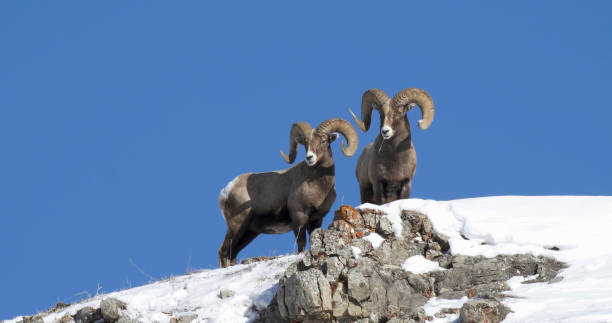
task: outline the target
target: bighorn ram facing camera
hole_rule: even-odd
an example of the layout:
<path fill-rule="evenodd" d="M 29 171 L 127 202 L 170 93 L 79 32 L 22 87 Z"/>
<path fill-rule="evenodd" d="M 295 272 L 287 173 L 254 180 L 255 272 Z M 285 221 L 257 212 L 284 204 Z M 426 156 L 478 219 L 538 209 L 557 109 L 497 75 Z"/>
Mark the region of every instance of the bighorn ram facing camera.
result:
<path fill-rule="evenodd" d="M 370 128 L 372 109 L 379 110 L 380 120 L 380 132 L 373 143 L 367 145 L 360 156 L 356 168 L 356 176 L 359 184 L 362 203 L 384 204 L 399 199 L 409 198 L 413 178 L 416 168 L 417 156 L 411 138 L 410 125 L 405 113 L 417 105 L 420 107 L 423 118 L 418 123 L 420 129 L 424 130 L 428 128 L 434 119 L 434 108 L 433 101 L 426 91 L 416 88 L 408 88 L 400 91 L 393 98 L 389 98 L 382 90 L 374 89 L 367 90 L 362 97 L 361 120 L 349 109 L 359 128 L 364 132 Z"/>
<path fill-rule="evenodd" d="M 292 230 L 296 237 L 298 252 L 302 252 L 306 244 L 306 230 L 309 234 L 315 229 L 320 227 L 324 216 L 328 213 L 336 198 L 335 185 L 335 168 L 330 143 L 337 139 L 340 132 L 348 142 L 347 148 L 342 142 L 342 151 L 345 156 L 350 157 L 356 152 L 358 145 L 358 137 L 356 131 L 348 121 L 341 119 L 330 119 L 323 122 L 314 130 L 307 122 L 298 122 L 293 124 L 290 133 L 290 151 L 288 156 L 281 151 L 282 156 L 289 165 L 295 161 L 299 143 L 306 148 L 305 160 L 285 170 L 260 173 L 248 173 L 240 175 L 230 182 L 220 193 L 219 204 L 228 227 L 224 240 L 219 250 L 219 263 L 222 268 L 235 264 L 237 254 L 261 233 L 284 233 Z"/>

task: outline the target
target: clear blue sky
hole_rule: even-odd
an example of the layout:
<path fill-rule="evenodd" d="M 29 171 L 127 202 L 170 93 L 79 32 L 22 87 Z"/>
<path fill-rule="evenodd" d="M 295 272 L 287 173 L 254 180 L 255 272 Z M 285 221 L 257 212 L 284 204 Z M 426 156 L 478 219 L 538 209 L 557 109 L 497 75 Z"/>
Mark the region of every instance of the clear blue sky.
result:
<path fill-rule="evenodd" d="M 231 179 L 242 172 L 274 170 L 287 167 L 278 150 L 288 150 L 290 124 L 306 120 L 314 126 L 331 117 L 349 118 L 347 106 L 359 111 L 362 92 L 375 86 L 391 94 L 406 87 L 423 87 L 433 96 L 437 111 L 432 127 L 422 132 L 415 125 L 421 114 L 417 109 L 409 113 L 419 160 L 412 197 L 442 200 L 489 195 L 612 195 L 611 110 L 612 68 L 612 3 L 607 1 L 513 1 L 502 4 L 487 2 L 386 2 L 374 4 L 359 1 L 290 3 L 225 2 L 221 5 L 208 2 L 94 1 L 81 2 L 3 1 L 0 10 L 0 320 L 45 309 L 59 301 L 72 302 L 101 286 L 103 293 L 143 284 L 149 280 L 130 260 L 155 280 L 185 273 L 187 268 L 217 268 L 217 250 L 227 229 L 217 206 L 218 191 Z M 344 158 L 337 143 L 334 148 L 338 197 L 334 209 L 341 204 L 360 204 L 354 170 L 358 157 Z M 238 258 L 293 252 L 293 234 L 259 236 Z M 376 136 L 379 120 L 374 116 L 373 130 L 360 136 L 360 150 Z M 326 216 L 325 228 L 333 216 Z"/>

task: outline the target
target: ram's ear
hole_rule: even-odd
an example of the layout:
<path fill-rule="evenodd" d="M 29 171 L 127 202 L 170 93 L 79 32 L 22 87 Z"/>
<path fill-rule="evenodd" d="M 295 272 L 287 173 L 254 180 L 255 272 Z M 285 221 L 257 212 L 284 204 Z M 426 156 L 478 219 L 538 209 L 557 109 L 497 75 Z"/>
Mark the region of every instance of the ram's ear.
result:
<path fill-rule="evenodd" d="M 337 138 L 338 140 L 339 134 L 337 133 L 332 133 L 328 134 L 328 139 L 329 143 L 331 143 L 335 141 Z"/>
<path fill-rule="evenodd" d="M 414 103 L 408 103 L 410 104 L 403 105 L 399 107 L 399 112 L 401 113 L 405 113 L 407 112 L 416 106 L 416 104 Z"/>

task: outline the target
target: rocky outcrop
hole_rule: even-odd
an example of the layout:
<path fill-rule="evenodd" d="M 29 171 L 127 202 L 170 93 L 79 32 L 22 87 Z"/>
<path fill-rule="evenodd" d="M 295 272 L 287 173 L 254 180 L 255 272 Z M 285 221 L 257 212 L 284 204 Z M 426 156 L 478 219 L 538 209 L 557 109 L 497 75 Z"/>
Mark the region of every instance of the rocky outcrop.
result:
<path fill-rule="evenodd" d="M 497 322 L 505 317 L 508 311 L 498 300 L 505 296 L 500 292 L 510 289 L 505 282 L 514 275 L 535 276 L 530 282 L 551 281 L 564 265 L 553 259 L 528 255 L 499 256 L 492 258 L 450 255 L 448 238 L 432 230 L 433 226 L 426 215 L 411 211 L 402 211 L 400 223 L 392 223 L 382 212 L 370 209 L 358 210 L 343 205 L 335 214 L 334 220 L 328 229 L 318 229 L 311 234 L 310 249 L 301 260 L 289 267 L 280 281 L 275 299 L 260 315 L 260 322 L 351 322 L 363 320 L 363 322 L 424 322 L 433 318 L 427 317 L 421 308 L 430 297 L 459 298 L 466 296 L 479 302 L 469 302 L 461 310 L 461 317 L 467 321 L 480 320 Z M 438 270 L 422 272 L 403 266 L 408 257 L 436 265 Z M 457 313 L 460 309 L 449 309 L 447 313 Z M 445 316 L 444 312 L 435 316 Z"/>
<path fill-rule="evenodd" d="M 100 308 L 96 309 L 92 307 L 84 307 L 77 311 L 73 318 L 75 322 L 76 323 L 85 323 L 96 322 L 103 319 Z"/>
<path fill-rule="evenodd" d="M 100 311 L 105 322 L 115 322 L 119 320 L 120 316 L 120 311 L 126 309 L 126 304 L 114 298 L 108 298 L 101 301 L 100 306 Z"/>
<path fill-rule="evenodd" d="M 463 305 L 460 311 L 460 321 L 463 323 L 492 323 L 501 322 L 510 311 L 511 310 L 496 300 L 487 300 L 481 299 L 479 300 L 470 300 Z"/>
<path fill-rule="evenodd" d="M 194 314 L 190 315 L 184 315 L 177 318 L 172 318 L 170 321 L 170 323 L 189 323 L 196 320 L 198 316 Z"/>
<path fill-rule="evenodd" d="M 131 318 L 125 315 L 122 315 L 122 311 L 126 309 L 126 304 L 123 302 L 114 298 L 106 298 L 101 301 L 98 308 L 87 306 L 78 309 L 74 315 L 70 315 L 69 313 L 64 314 L 57 322 L 62 323 L 68 323 L 72 322 L 77 323 L 132 323 L 140 323 L 140 321 Z M 34 316 L 25 316 L 17 323 L 42 323 L 44 322 L 43 318 L 50 313 L 54 313 L 69 306 L 69 304 L 58 302 L 56 306 L 43 313 L 38 314 Z M 184 320 L 182 322 L 190 322 Z"/>

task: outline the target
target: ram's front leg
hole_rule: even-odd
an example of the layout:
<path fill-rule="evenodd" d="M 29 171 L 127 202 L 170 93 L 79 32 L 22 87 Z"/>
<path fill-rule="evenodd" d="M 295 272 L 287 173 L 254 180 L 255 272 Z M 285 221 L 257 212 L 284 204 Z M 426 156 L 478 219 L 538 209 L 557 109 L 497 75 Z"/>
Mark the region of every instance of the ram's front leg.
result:
<path fill-rule="evenodd" d="M 292 219 L 292 227 L 294 234 L 296 238 L 296 242 L 298 247 L 298 253 L 304 251 L 306 244 L 306 229 L 307 231 L 306 224 L 308 223 L 309 217 L 305 212 L 298 211 L 300 212 L 294 212 L 291 217 Z"/>
<path fill-rule="evenodd" d="M 378 182 L 373 183 L 372 187 L 373 193 L 373 197 L 374 203 L 380 205 L 384 204 L 385 199 L 385 195 L 384 186 L 382 181 L 378 181 Z"/>

